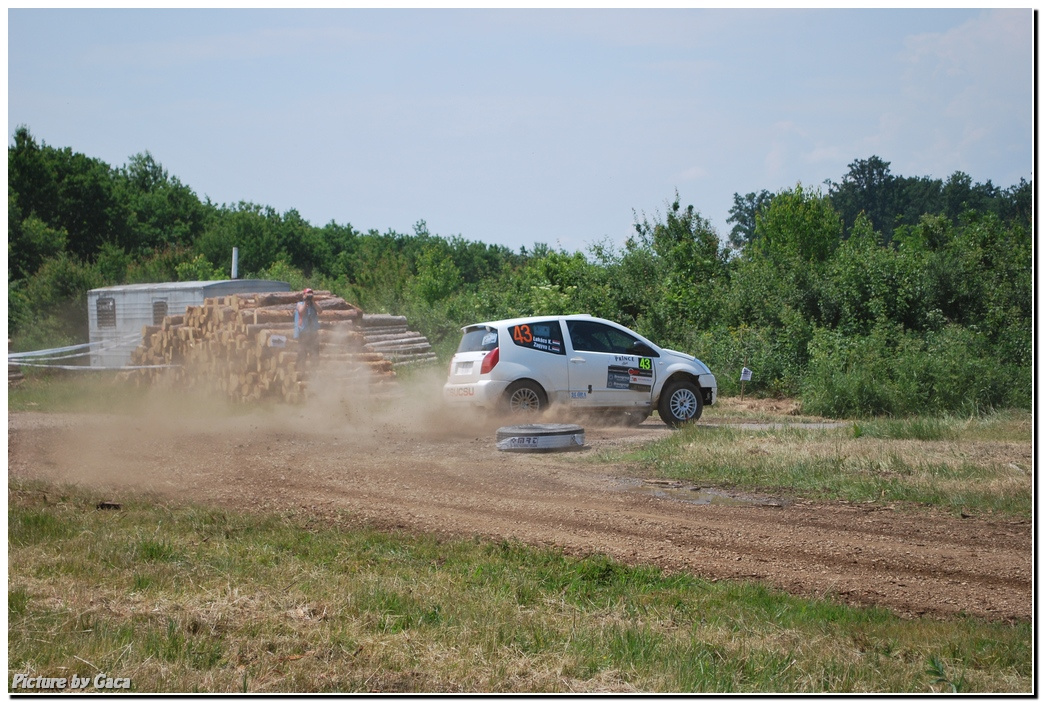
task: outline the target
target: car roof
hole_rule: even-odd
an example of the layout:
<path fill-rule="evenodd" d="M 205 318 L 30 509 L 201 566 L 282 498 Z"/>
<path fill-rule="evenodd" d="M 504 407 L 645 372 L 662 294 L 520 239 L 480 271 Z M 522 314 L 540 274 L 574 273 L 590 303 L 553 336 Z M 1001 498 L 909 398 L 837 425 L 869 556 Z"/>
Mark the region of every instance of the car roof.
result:
<path fill-rule="evenodd" d="M 611 321 L 594 317 L 589 314 L 584 313 L 582 314 L 558 315 L 548 315 L 521 317 L 501 320 L 496 320 L 470 324 L 463 327 L 464 330 L 477 327 L 496 326 L 512 326 L 517 324 L 576 319 L 603 321 Z"/>

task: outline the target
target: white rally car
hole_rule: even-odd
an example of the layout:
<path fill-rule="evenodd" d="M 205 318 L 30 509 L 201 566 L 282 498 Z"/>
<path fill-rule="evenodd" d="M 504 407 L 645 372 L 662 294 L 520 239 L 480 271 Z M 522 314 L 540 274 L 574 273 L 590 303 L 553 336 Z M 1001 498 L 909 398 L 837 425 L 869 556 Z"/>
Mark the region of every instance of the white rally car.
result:
<path fill-rule="evenodd" d="M 663 421 L 673 427 L 698 421 L 704 406 L 715 402 L 717 382 L 710 370 L 694 356 L 662 348 L 632 331 L 608 320 L 585 315 L 559 315 L 510 319 L 464 326 L 462 340 L 452 359 L 443 395 L 449 405 L 467 405 L 516 413 L 535 413 L 556 404 L 578 409 L 610 410 L 632 423 L 640 423 L 656 409 Z"/>

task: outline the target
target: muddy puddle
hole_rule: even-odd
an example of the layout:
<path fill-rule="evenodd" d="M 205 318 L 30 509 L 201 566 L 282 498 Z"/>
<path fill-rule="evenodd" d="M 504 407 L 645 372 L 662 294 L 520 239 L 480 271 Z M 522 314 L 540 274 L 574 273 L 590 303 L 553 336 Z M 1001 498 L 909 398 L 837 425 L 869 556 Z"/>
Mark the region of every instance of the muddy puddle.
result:
<path fill-rule="evenodd" d="M 658 480 L 620 479 L 618 483 L 621 490 L 650 496 L 661 499 L 670 499 L 698 505 L 709 505 L 738 507 L 747 506 L 774 507 L 779 508 L 788 505 L 786 501 L 773 497 L 756 496 L 703 487 L 679 481 Z"/>

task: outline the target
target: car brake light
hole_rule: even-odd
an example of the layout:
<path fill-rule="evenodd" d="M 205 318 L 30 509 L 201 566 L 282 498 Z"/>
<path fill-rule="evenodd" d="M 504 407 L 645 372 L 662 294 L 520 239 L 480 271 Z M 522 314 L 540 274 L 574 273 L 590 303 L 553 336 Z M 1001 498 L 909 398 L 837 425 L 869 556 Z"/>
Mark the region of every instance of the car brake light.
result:
<path fill-rule="evenodd" d="M 497 364 L 499 360 L 499 348 L 497 347 L 486 355 L 482 361 L 480 373 L 483 374 L 489 373 Z"/>

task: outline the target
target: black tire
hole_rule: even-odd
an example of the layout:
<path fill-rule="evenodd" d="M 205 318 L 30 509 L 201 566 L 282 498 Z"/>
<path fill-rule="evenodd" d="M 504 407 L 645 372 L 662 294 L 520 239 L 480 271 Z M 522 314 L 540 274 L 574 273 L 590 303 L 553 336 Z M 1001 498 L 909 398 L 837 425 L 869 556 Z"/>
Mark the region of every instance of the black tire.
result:
<path fill-rule="evenodd" d="M 700 388 L 694 383 L 688 380 L 678 380 L 669 383 L 659 398 L 658 409 L 659 415 L 666 424 L 672 427 L 677 427 L 697 422 L 701 416 L 703 408 L 703 398 Z"/>
<path fill-rule="evenodd" d="M 503 413 L 514 416 L 534 416 L 545 410 L 548 405 L 548 400 L 546 394 L 539 384 L 529 380 L 519 380 L 508 386 L 502 397 L 501 406 Z"/>

